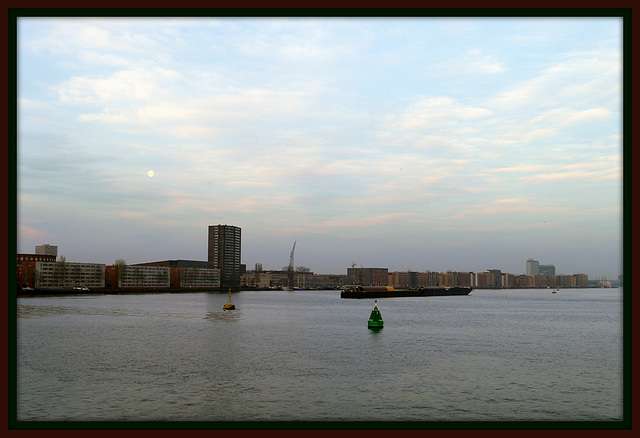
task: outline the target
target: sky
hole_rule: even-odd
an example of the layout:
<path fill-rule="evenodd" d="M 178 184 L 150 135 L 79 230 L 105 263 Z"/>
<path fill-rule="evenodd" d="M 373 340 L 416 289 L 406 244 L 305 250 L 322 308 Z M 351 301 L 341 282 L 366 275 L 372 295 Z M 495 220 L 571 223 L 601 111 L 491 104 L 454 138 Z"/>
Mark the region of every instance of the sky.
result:
<path fill-rule="evenodd" d="M 51 244 L 69 261 L 112 264 L 118 257 L 132 263 L 172 259 L 207 260 L 208 225 L 225 224 L 242 227 L 242 262 L 250 269 L 260 262 L 265 270 L 286 267 L 295 241 L 295 264 L 319 273 L 345 274 L 349 266 L 385 267 L 392 271 L 481 271 L 496 269 L 515 274 L 525 274 L 527 258 L 556 266 L 556 274 L 578 274 L 615 279 L 622 273 L 622 20 L 618 18 L 204 18 L 18 18 L 17 209 L 17 252 L 33 253 L 36 245 Z"/>

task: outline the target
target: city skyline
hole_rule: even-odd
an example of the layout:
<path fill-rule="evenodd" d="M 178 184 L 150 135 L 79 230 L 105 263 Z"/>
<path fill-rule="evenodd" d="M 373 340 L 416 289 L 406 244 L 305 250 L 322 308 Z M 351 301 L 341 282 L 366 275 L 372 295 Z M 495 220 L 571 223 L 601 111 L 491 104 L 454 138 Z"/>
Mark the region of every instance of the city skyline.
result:
<path fill-rule="evenodd" d="M 535 276 L 541 274 L 552 277 L 556 275 L 570 275 L 582 274 L 589 275 L 582 272 L 567 272 L 549 273 L 543 272 L 529 273 L 529 262 L 539 262 L 532 259 L 527 259 L 525 269 L 521 272 L 509 272 L 497 267 L 488 268 L 475 271 L 471 270 L 459 270 L 447 269 L 440 271 L 425 269 L 418 271 L 410 269 L 403 269 L 389 270 L 390 273 L 395 272 L 462 272 L 467 273 L 471 272 L 482 273 L 495 270 L 500 271 L 504 274 Z M 263 268 L 261 261 L 254 264 L 258 265 L 263 272 L 287 271 L 287 265 L 280 268 Z M 211 232 L 212 228 L 221 227 L 238 228 L 232 225 L 218 225 L 216 226 L 209 226 L 209 241 L 210 255 L 212 252 L 212 236 Z M 346 273 L 352 268 L 379 269 L 377 268 L 388 270 L 386 266 L 371 267 L 369 266 L 357 266 L 354 262 L 352 265 L 345 268 Z M 156 259 L 133 263 L 126 263 L 126 259 L 119 259 L 127 265 L 158 263 L 166 261 Z M 174 261 L 195 262 L 212 266 L 212 260 L 191 260 L 173 259 Z M 34 254 L 46 254 L 38 251 L 42 247 L 50 247 L 49 243 L 36 246 L 34 253 L 19 253 L 19 255 Z M 605 276 L 596 276 L 588 280 L 615 280 L 620 278 L 622 273 L 614 278 L 610 278 Z M 245 263 L 240 263 L 246 267 L 246 272 L 254 272 L 254 265 L 249 266 Z M 321 275 L 347 275 L 343 272 L 332 272 L 330 273 L 318 273 Z M 65 257 L 65 262 L 78 263 L 83 263 L 83 261 L 77 260 L 67 260 L 65 255 L 60 253 L 60 257 Z M 319 274 L 307 266 L 298 265 L 294 265 L 294 268 L 309 268 L 310 272 L 314 274 Z M 537 265 L 541 268 L 545 267 L 550 268 L 555 272 L 555 265 Z M 50 253 L 50 255 L 57 256 L 57 246 L 51 246 L 56 249 L 56 253 Z M 115 263 L 101 263 L 108 266 L 116 264 Z M 214 269 L 219 269 L 219 267 L 214 265 Z"/>
<path fill-rule="evenodd" d="M 293 243 L 297 241 L 295 261 L 319 273 L 342 273 L 352 265 L 403 270 L 523 272 L 528 258 L 555 265 L 557 273 L 585 273 L 590 277 L 618 278 L 622 271 L 622 19 L 615 17 L 487 18 L 18 18 L 17 251 L 25 254 L 44 243 L 59 245 L 59 254 L 70 260 L 111 264 L 119 257 L 133 263 L 167 259 L 207 260 L 207 225 L 228 223 L 242 228 L 242 261 L 249 269 L 256 263 L 275 270 L 287 265 Z"/>

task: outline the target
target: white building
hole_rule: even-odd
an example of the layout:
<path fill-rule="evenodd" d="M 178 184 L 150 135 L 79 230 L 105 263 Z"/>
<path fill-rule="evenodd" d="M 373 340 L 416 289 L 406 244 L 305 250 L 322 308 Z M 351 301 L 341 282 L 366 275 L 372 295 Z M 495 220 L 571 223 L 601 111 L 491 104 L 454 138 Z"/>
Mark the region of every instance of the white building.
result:
<path fill-rule="evenodd" d="M 105 264 L 62 262 L 36 262 L 35 287 L 41 287 L 45 288 L 49 287 L 54 288 L 58 287 L 65 288 L 77 287 L 100 288 L 105 287 Z"/>

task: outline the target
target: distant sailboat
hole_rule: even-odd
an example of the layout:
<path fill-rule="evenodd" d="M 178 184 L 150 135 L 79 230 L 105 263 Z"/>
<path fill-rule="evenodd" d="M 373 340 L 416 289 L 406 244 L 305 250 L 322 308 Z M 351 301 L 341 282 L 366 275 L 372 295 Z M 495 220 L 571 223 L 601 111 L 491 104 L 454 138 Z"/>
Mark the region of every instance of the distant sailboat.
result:
<path fill-rule="evenodd" d="M 225 305 L 224 303 L 223 310 L 231 310 L 235 309 L 235 306 L 232 301 L 231 296 L 231 289 L 229 289 L 229 293 L 227 301 Z"/>
<path fill-rule="evenodd" d="M 383 327 L 383 322 L 380 311 L 377 305 L 377 300 L 376 300 L 368 322 L 368 328 L 371 329 L 382 329 Z"/>

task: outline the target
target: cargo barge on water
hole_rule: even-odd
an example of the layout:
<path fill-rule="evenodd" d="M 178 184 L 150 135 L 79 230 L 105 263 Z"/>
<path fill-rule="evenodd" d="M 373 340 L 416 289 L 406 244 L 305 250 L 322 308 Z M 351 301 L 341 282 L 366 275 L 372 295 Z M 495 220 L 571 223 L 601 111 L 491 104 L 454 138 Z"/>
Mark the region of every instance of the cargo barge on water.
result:
<path fill-rule="evenodd" d="M 472 287 L 424 287 L 413 289 L 396 289 L 390 286 L 364 286 L 354 285 L 344 287 L 340 294 L 341 298 L 382 298 L 405 297 L 449 296 L 453 296 L 468 295 L 472 291 Z"/>

